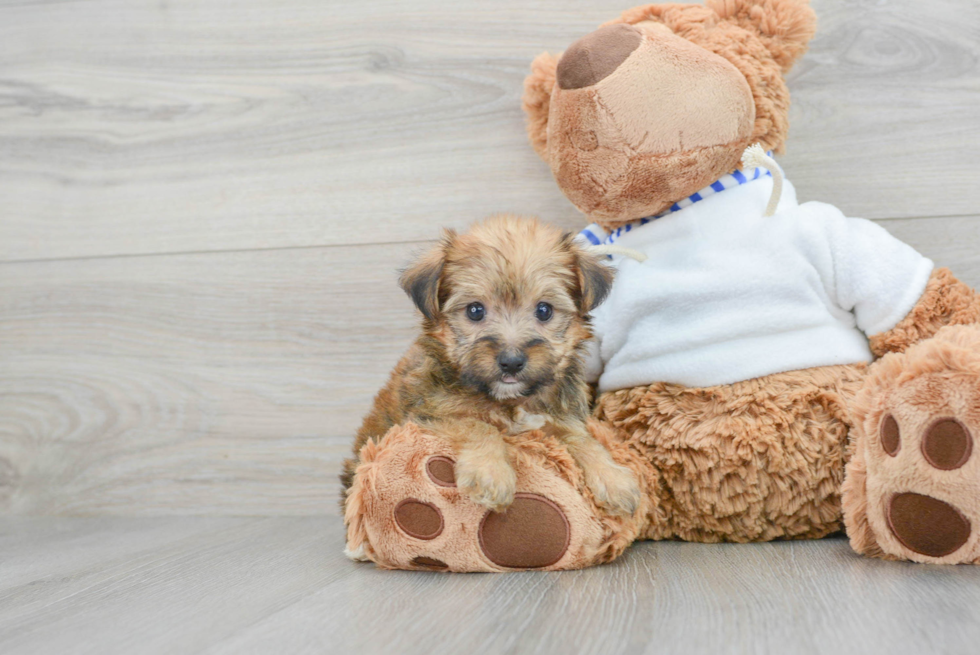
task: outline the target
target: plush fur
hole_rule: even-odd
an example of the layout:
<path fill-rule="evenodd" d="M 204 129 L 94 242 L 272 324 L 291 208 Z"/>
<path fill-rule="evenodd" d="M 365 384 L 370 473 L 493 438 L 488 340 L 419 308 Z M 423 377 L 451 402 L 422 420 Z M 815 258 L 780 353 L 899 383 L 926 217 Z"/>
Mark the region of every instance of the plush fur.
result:
<path fill-rule="evenodd" d="M 975 451 L 965 465 L 953 470 L 940 470 L 928 463 L 922 453 L 923 436 L 937 419 L 953 418 L 961 422 L 974 440 L 980 438 L 980 328 L 975 325 L 951 325 L 938 331 L 935 336 L 915 344 L 903 352 L 893 352 L 874 363 L 860 393 L 851 405 L 853 414 L 853 454 L 843 486 L 844 518 L 852 546 L 857 552 L 874 557 L 941 563 L 980 563 L 980 457 Z M 935 558 L 915 551 L 901 543 L 887 526 L 886 503 L 895 492 L 916 492 L 948 502 L 972 523 L 973 531 L 965 545 L 952 554 Z M 881 424 L 885 416 L 894 416 L 900 429 L 901 445 L 896 456 L 888 456 L 879 437 Z"/>
<path fill-rule="evenodd" d="M 536 58 L 525 84 L 524 104 L 529 138 L 536 151 L 550 166 L 560 188 L 578 208 L 609 231 L 640 217 L 656 214 L 736 168 L 746 146 L 753 142 L 781 153 L 788 131 L 789 93 L 782 76 L 805 51 L 815 29 L 815 15 L 805 0 L 721 0 L 702 5 L 655 4 L 630 9 L 610 24 L 631 24 L 643 34 L 643 42 L 610 74 L 588 87 L 564 90 L 556 82 L 556 69 L 566 63 L 547 53 Z M 595 38 L 594 33 L 583 38 L 565 53 L 580 52 L 579 44 Z"/>
<path fill-rule="evenodd" d="M 881 490 L 918 491 L 946 499 L 980 527 L 980 456 L 955 471 L 938 471 L 916 460 L 915 467 L 869 468 L 869 457 L 883 412 L 894 412 L 911 437 L 905 451 L 917 454 L 924 426 L 953 415 L 980 436 L 980 324 L 957 325 L 968 317 L 955 311 L 945 320 L 952 325 L 901 353 L 891 353 L 870 366 L 837 366 L 778 374 L 731 385 L 700 389 L 658 384 L 601 395 L 589 430 L 619 464 L 633 470 L 643 492 L 638 510 L 633 516 L 616 516 L 604 511 L 583 481 L 581 471 L 558 440 L 536 431 L 505 437 L 517 471 L 517 490 L 549 498 L 562 510 L 569 524 L 569 547 L 561 559 L 543 568 L 548 570 L 580 568 L 613 561 L 636 539 L 679 539 L 704 542 L 740 542 L 790 538 L 820 538 L 845 526 L 855 551 L 869 556 L 939 563 L 980 562 L 980 530 L 972 531 L 969 543 L 950 556 L 932 559 L 905 548 L 891 535 L 883 517 Z M 510 571 L 488 559 L 477 536 L 487 511 L 452 489 L 435 485 L 425 474 L 424 463 L 433 457 L 455 457 L 453 444 L 411 424 L 393 427 L 380 442 L 367 441 L 361 449 L 356 477 L 347 497 L 348 553 L 387 568 L 464 571 Z M 395 506 L 405 498 L 418 498 L 440 508 L 446 528 L 435 540 L 407 538 L 392 519 Z M 910 315 L 922 312 L 931 300 L 926 295 Z M 949 279 L 948 271 L 939 270 L 933 280 Z"/>
<path fill-rule="evenodd" d="M 660 383 L 610 392 L 598 398 L 589 430 L 618 464 L 632 471 L 643 493 L 635 514 L 615 516 L 601 506 L 560 444 L 534 432 L 506 438 L 517 459 L 517 490 L 551 500 L 563 515 L 569 540 L 560 560 L 532 557 L 542 536 L 515 515 L 507 529 L 512 567 L 490 558 L 482 534 L 487 515 L 422 477 L 419 463 L 437 455 L 456 456 L 424 428 L 395 426 L 379 444 L 366 443 L 347 505 L 349 547 L 386 566 L 419 569 L 435 558 L 448 570 L 510 570 L 514 568 L 574 568 L 611 561 L 635 539 L 680 539 L 705 542 L 817 538 L 845 527 L 855 551 L 870 556 L 934 563 L 980 563 L 980 389 L 980 296 L 945 269 L 936 269 L 916 305 L 893 329 L 869 337 L 878 360 L 869 365 L 831 366 L 776 374 L 728 385 L 700 389 Z M 545 54 L 537 58 L 525 83 L 524 103 L 532 146 L 550 166 L 562 191 L 581 209 L 608 229 L 652 213 L 692 193 L 734 168 L 747 140 L 780 151 L 787 136 L 789 97 L 783 75 L 804 52 L 816 24 L 807 0 L 709 0 L 706 5 L 646 5 L 628 11 L 611 24 L 632 25 L 643 34 L 638 47 L 631 33 L 621 30 L 589 35 L 570 49 L 570 60 Z M 691 81 L 699 77 L 718 82 L 706 101 L 724 114 L 716 127 L 679 102 L 677 111 L 691 111 L 696 146 L 683 141 L 675 115 L 658 122 L 649 116 L 650 92 L 636 86 L 657 79 L 659 93 L 683 98 L 697 95 Z M 415 496 L 430 498 L 446 518 L 446 536 L 422 543 L 391 526 L 395 503 Z M 747 112 L 733 74 L 741 77 L 751 98 L 751 121 Z M 617 38 L 630 39 L 605 53 L 598 50 Z M 643 72 L 643 66 L 660 66 L 656 76 Z"/>
<path fill-rule="evenodd" d="M 377 443 L 368 440 L 361 450 L 354 484 L 347 497 L 345 519 L 348 526 L 347 553 L 354 558 L 374 562 L 384 568 L 451 570 L 457 572 L 510 570 L 491 561 L 482 549 L 477 535 L 488 510 L 459 493 L 458 487 L 435 485 L 425 471 L 425 463 L 433 457 L 455 458 L 456 454 L 451 444 L 410 423 L 392 429 Z M 558 506 L 568 521 L 570 538 L 567 549 L 559 560 L 543 568 L 549 570 L 581 568 L 613 560 L 634 540 L 641 521 L 636 518 L 613 515 L 603 511 L 585 482 L 581 469 L 559 440 L 538 430 L 505 437 L 519 481 L 518 492 L 529 491 L 548 498 Z M 394 519 L 395 507 L 405 498 L 417 499 L 432 504 L 442 515 L 445 528 L 436 538 L 425 540 L 407 538 Z M 636 456 L 614 441 L 606 428 L 593 424 L 591 428 L 598 439 L 613 446 L 612 452 L 619 464 L 636 465 Z M 653 494 L 644 493 L 639 516 L 648 515 Z"/>
<path fill-rule="evenodd" d="M 783 76 L 805 52 L 816 30 L 816 16 L 806 0 L 722 0 L 702 5 L 652 4 L 625 11 L 619 20 L 633 24 L 639 24 L 648 21 L 664 25 L 677 35 L 728 60 L 745 78 L 752 91 L 755 108 L 755 124 L 751 141 L 762 144 L 765 149 L 782 152 L 788 130 L 788 110 L 790 98 Z M 769 24 L 772 9 L 778 10 L 786 29 L 780 29 L 779 24 Z"/>
<path fill-rule="evenodd" d="M 778 538 L 817 538 L 841 529 L 839 488 L 843 477 L 848 426 L 847 403 L 861 385 L 864 366 L 837 366 L 777 374 L 730 385 L 698 389 L 663 383 L 606 393 L 598 399 L 595 417 L 616 430 L 616 439 L 633 447 L 649 469 L 643 476 L 658 480 L 658 504 L 664 519 L 643 525 L 640 535 L 648 539 L 680 539 L 703 542 L 772 540 Z"/>
<path fill-rule="evenodd" d="M 551 92 L 556 82 L 556 72 L 558 57 L 547 53 L 542 53 L 535 58 L 531 65 L 531 72 L 525 80 L 522 101 L 523 109 L 527 117 L 527 131 L 530 142 L 535 151 L 542 159 L 546 157 L 548 114 L 549 116 Z"/>
<path fill-rule="evenodd" d="M 942 328 L 948 325 L 964 325 L 980 323 L 980 297 L 967 285 L 956 279 L 948 268 L 940 268 L 935 270 L 931 276 L 925 292 L 915 308 L 893 330 L 870 337 L 870 345 L 873 353 L 878 357 L 892 352 L 902 352 L 910 346 L 933 336 Z"/>
<path fill-rule="evenodd" d="M 612 271 L 575 244 L 569 235 L 536 220 L 502 215 L 478 224 L 462 236 L 448 231 L 440 243 L 405 272 L 400 282 L 423 316 L 421 335 L 397 365 L 387 385 L 380 391 L 355 440 L 354 451 L 359 455 L 369 440 L 379 440 L 393 427 L 414 421 L 456 446 L 455 475 L 460 488 L 481 506 L 498 511 L 510 506 L 516 492 L 516 477 L 502 436 L 539 428 L 559 438 L 582 468 L 586 482 L 602 505 L 615 514 L 630 515 L 635 511 L 640 494 L 629 471 L 617 465 L 586 429 L 590 393 L 583 376 L 582 351 L 584 342 L 591 336 L 587 314 L 602 301 L 611 284 Z M 359 463 L 349 459 L 341 480 L 350 489 Z M 519 371 L 503 367 L 507 360 L 519 361 Z M 543 306 L 548 311 L 543 319 L 538 312 Z"/>

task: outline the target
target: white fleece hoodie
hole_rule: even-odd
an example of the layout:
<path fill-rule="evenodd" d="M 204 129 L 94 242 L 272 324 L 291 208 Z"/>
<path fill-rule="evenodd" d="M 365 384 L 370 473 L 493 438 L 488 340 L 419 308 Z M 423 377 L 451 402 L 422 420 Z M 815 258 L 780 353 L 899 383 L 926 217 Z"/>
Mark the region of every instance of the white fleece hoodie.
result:
<path fill-rule="evenodd" d="M 612 264 L 618 269 L 610 295 L 592 315 L 597 344 L 588 367 L 601 392 L 667 381 L 695 388 L 727 384 L 785 371 L 873 360 L 866 336 L 892 329 L 917 304 L 931 275 L 933 263 L 871 221 L 845 217 L 835 206 L 817 202 L 797 204 L 794 187 L 786 181 L 775 216 L 763 217 L 772 188 L 772 177 L 761 177 L 710 196 L 664 216 L 622 232 L 614 243 L 647 254 L 646 262 L 616 256 Z"/>

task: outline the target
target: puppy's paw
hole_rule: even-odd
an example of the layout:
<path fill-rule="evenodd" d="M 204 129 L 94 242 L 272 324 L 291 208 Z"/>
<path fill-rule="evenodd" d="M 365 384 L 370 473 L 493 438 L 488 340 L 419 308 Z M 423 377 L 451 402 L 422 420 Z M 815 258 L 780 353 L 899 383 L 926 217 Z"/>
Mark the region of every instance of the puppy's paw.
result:
<path fill-rule="evenodd" d="M 615 515 L 630 516 L 634 514 L 639 506 L 641 496 L 641 492 L 635 476 L 628 468 L 611 463 L 596 466 L 591 470 L 586 472 L 586 483 L 593 494 L 597 503 L 611 513 Z"/>
<path fill-rule="evenodd" d="M 548 423 L 548 417 L 542 414 L 532 414 L 528 413 L 522 408 L 517 408 L 514 414 L 514 420 L 511 424 L 508 434 L 515 435 L 543 428 Z"/>
<path fill-rule="evenodd" d="M 516 491 L 517 478 L 513 467 L 506 461 L 483 459 L 462 456 L 456 465 L 455 472 L 457 488 L 475 502 L 494 511 L 503 511 L 513 502 Z"/>

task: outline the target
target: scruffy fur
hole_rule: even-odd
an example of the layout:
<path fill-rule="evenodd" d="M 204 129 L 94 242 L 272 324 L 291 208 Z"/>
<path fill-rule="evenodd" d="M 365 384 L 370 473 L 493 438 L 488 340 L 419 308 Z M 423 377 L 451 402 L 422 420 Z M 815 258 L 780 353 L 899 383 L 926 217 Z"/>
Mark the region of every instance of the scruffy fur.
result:
<path fill-rule="evenodd" d="M 404 273 L 400 282 L 423 315 L 422 333 L 396 367 L 387 385 L 380 391 L 355 440 L 355 456 L 370 439 L 377 442 L 394 426 L 414 423 L 454 444 L 456 482 L 461 491 L 483 506 L 498 511 L 510 506 L 516 490 L 516 476 L 504 437 L 537 429 L 559 438 L 583 470 L 585 481 L 598 503 L 615 514 L 633 514 L 640 500 L 637 482 L 627 469 L 618 465 L 586 429 L 590 393 L 583 376 L 582 358 L 584 343 L 591 335 L 587 314 L 602 301 L 612 282 L 612 271 L 574 244 L 571 236 L 535 220 L 500 215 L 475 226 L 463 236 L 448 230 L 439 244 Z M 518 373 L 505 372 L 499 358 L 509 355 L 527 359 Z M 351 486 L 358 461 L 347 460 L 342 478 L 345 490 Z M 546 321 L 535 313 L 542 302 L 554 309 Z M 474 321 L 468 310 L 479 302 L 485 315 Z"/>

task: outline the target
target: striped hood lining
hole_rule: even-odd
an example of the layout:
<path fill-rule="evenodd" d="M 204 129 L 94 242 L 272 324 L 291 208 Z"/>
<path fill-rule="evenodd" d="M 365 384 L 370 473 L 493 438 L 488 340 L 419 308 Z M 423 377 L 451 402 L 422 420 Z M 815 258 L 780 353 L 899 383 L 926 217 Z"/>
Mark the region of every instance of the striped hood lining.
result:
<path fill-rule="evenodd" d="M 765 176 L 772 177 L 771 173 L 763 168 L 756 168 L 750 171 L 736 170 L 686 198 L 682 199 L 660 214 L 633 221 L 608 234 L 596 223 L 591 224 L 580 232 L 580 236 L 584 238 L 593 245 L 611 245 L 624 234 L 653 221 L 690 206 L 710 196 L 753 181 Z M 773 153 L 770 151 L 766 154 L 771 157 Z"/>

